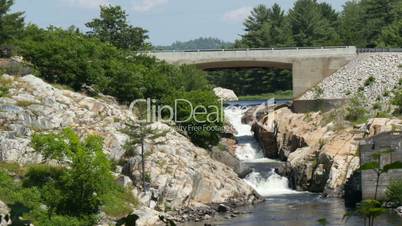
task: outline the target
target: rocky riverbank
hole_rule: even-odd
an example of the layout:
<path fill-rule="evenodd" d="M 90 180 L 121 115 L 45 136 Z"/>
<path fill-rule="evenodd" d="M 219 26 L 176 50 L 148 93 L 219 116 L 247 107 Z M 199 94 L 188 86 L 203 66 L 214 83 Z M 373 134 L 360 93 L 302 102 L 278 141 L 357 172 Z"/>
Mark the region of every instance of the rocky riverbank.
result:
<path fill-rule="evenodd" d="M 161 222 L 159 216 L 163 216 L 168 219 L 191 220 L 192 216 L 200 217 L 196 213 L 201 209 L 210 209 L 207 211 L 218 211 L 214 206 L 223 203 L 229 203 L 235 205 L 244 205 L 253 203 L 259 199 L 252 188 L 239 178 L 237 174 L 229 167 L 211 158 L 209 152 L 192 144 L 189 139 L 181 134 L 173 127 L 160 123 L 152 125 L 169 131 L 165 137 L 160 138 L 163 144 L 153 146 L 147 154 L 146 165 L 146 170 L 149 174 L 149 180 L 150 192 L 142 193 L 136 186 L 140 176 L 139 158 L 133 158 L 121 167 L 117 167 L 116 178 L 124 185 L 132 188 L 133 193 L 139 198 L 141 205 L 134 213 L 140 217 L 137 225 L 150 225 Z M 95 134 L 102 136 L 105 142 L 104 150 L 116 163 L 122 157 L 127 136 L 121 130 L 129 118 L 135 119 L 126 107 L 119 105 L 110 97 L 101 95 L 97 99 L 76 92 L 57 88 L 32 75 L 21 77 L 5 76 L 1 78 L 10 85 L 6 96 L 0 98 L 0 161 L 7 162 L 17 162 L 21 164 L 37 163 L 42 160 L 41 156 L 33 152 L 30 143 L 32 135 L 37 132 L 44 132 L 57 131 L 63 128 L 70 127 L 77 131 L 80 135 Z M 179 209 L 187 208 L 195 213 L 185 219 Z"/>
<path fill-rule="evenodd" d="M 270 113 L 253 125 L 255 136 L 263 148 L 266 156 L 272 158 L 277 158 L 287 163 L 277 171 L 278 173 L 289 178 L 290 186 L 296 190 L 316 192 L 323 192 L 325 195 L 333 197 L 342 197 L 344 194 L 343 187 L 351 176 L 359 167 L 358 145 L 360 141 L 363 137 L 372 136 L 382 132 L 389 131 L 401 126 L 402 122 L 397 119 L 386 119 L 380 118 L 370 119 L 366 125 L 354 126 L 350 123 L 345 122 L 342 126 L 335 120 L 331 120 L 331 112 L 323 114 L 318 112 L 316 113 L 300 114 L 294 113 L 287 107 L 283 107 Z"/>

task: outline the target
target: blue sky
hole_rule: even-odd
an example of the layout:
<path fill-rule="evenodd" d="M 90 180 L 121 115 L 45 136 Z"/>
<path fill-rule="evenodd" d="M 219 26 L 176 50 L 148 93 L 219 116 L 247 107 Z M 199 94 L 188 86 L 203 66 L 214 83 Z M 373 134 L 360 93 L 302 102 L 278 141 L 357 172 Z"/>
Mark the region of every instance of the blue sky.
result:
<path fill-rule="evenodd" d="M 85 23 L 98 16 L 99 12 L 99 5 L 106 4 L 117 4 L 123 6 L 129 15 L 129 20 L 131 24 L 142 27 L 148 30 L 151 40 L 154 45 L 164 45 L 169 44 L 177 40 L 184 41 L 200 37 L 216 37 L 226 41 L 234 41 L 243 31 L 242 21 L 249 13 L 252 8 L 259 4 L 264 4 L 270 7 L 273 3 L 277 2 L 286 10 L 293 6 L 294 0 L 16 0 L 16 4 L 13 9 L 15 11 L 24 11 L 27 21 L 45 27 L 52 25 L 66 27 L 73 25 L 85 29 Z M 328 0 L 339 11 L 346 0 Z"/>

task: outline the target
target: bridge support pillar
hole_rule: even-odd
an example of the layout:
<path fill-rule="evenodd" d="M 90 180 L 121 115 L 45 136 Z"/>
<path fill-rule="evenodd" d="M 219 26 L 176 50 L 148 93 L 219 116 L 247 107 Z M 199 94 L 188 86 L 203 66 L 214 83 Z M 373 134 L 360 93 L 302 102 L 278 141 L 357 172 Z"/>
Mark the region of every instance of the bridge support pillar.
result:
<path fill-rule="evenodd" d="M 325 78 L 329 76 L 334 73 L 348 63 L 352 59 L 343 57 L 338 58 L 336 57 L 318 57 L 316 58 L 297 59 L 293 63 L 293 96 L 295 99 L 303 95 L 306 91 L 310 89 L 316 85 Z"/>

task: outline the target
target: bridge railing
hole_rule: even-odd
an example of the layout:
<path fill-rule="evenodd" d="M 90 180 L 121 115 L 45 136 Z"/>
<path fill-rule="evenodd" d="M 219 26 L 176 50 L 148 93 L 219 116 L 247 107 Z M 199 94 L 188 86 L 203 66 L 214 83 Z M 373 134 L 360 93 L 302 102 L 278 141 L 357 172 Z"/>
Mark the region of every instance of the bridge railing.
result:
<path fill-rule="evenodd" d="M 245 51 L 265 51 L 269 50 L 273 51 L 280 50 L 307 50 L 312 49 L 310 50 L 321 49 L 337 49 L 342 48 L 347 49 L 345 48 L 350 48 L 353 46 L 325 46 L 321 47 L 287 47 L 267 48 L 240 48 L 220 49 L 203 49 L 183 50 L 156 50 L 142 51 L 145 52 L 151 53 L 172 52 L 223 52 L 228 51 L 226 52 Z"/>
<path fill-rule="evenodd" d="M 372 53 L 389 52 L 402 52 L 402 48 L 358 48 L 357 51 L 359 53 Z"/>

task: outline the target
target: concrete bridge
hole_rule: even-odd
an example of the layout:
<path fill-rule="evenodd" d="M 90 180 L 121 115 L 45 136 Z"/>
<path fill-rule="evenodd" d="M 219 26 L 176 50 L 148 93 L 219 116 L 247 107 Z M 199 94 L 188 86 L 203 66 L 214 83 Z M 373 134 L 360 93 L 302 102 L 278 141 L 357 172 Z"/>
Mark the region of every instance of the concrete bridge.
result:
<path fill-rule="evenodd" d="M 355 47 L 321 47 L 317 48 L 290 48 L 268 49 L 243 49 L 221 50 L 174 51 L 164 52 L 149 52 L 148 54 L 172 64 L 186 64 L 195 65 L 204 70 L 222 68 L 246 68 L 257 67 L 278 68 L 289 69 L 293 71 L 293 94 L 295 98 L 301 95 L 306 91 L 310 89 L 326 77 L 332 74 L 350 61 L 357 55 L 357 51 Z"/>

